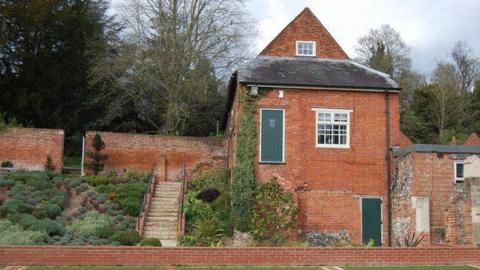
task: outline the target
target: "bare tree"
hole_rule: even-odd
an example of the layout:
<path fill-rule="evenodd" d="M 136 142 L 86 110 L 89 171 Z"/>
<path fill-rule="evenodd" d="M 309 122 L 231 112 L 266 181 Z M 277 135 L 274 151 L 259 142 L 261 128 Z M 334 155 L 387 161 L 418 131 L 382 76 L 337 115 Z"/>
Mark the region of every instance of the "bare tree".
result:
<path fill-rule="evenodd" d="M 472 51 L 465 42 L 457 41 L 454 47 L 451 52 L 451 58 L 455 66 L 459 84 L 460 88 L 463 92 L 467 92 L 472 91 L 476 80 L 480 79 L 480 60 L 474 56 Z"/>
<path fill-rule="evenodd" d="M 198 129 L 198 124 L 193 121 L 209 121 L 214 125 L 222 111 L 223 94 L 221 90 L 224 80 L 238 64 L 248 56 L 255 33 L 251 31 L 253 25 L 247 14 L 242 0 L 128 0 L 122 7 L 123 20 L 126 30 L 118 48 L 118 55 L 99 62 L 94 78 L 96 82 L 107 80 L 113 84 L 107 95 L 114 96 L 114 108 L 121 109 L 128 103 L 140 117 L 156 130 L 164 133 L 191 134 L 193 129 Z M 122 97 L 128 100 L 121 101 Z M 212 115 L 215 111 L 217 116 Z"/>
<path fill-rule="evenodd" d="M 435 85 L 434 92 L 435 99 L 437 106 L 437 127 L 441 138 L 445 129 L 449 122 L 459 122 L 460 118 L 458 117 L 463 107 L 459 99 L 460 95 L 459 82 L 455 66 L 452 64 L 444 62 L 439 62 L 433 74 L 433 81 Z"/>
<path fill-rule="evenodd" d="M 355 49 L 358 56 L 358 61 L 363 64 L 391 75 L 394 79 L 398 79 L 404 70 L 410 70 L 411 62 L 410 55 L 410 51 L 401 37 L 399 32 L 394 29 L 389 25 L 383 25 L 377 29 L 372 29 L 364 36 L 359 39 Z"/>

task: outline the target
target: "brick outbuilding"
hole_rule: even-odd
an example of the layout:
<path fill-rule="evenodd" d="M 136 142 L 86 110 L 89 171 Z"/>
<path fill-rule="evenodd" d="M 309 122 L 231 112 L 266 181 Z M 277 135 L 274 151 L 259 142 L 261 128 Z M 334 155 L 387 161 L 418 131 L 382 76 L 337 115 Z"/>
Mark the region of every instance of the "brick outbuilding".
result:
<path fill-rule="evenodd" d="M 288 189 L 295 192 L 301 212 L 298 224 L 299 234 L 356 243 L 366 243 L 373 239 L 377 245 L 388 245 L 389 226 L 388 187 L 391 173 L 389 148 L 400 144 L 399 114 L 399 85 L 388 75 L 351 61 L 343 50 L 311 11 L 307 8 L 300 13 L 258 56 L 247 63 L 231 76 L 226 134 L 229 139 L 228 145 L 230 166 L 235 165 L 236 140 L 239 114 L 242 110 L 242 105 L 239 101 L 239 95 L 249 95 L 255 98 L 256 105 L 255 122 L 257 129 L 257 152 L 255 171 L 258 181 L 264 182 L 275 176 Z M 324 239 L 317 239 L 321 244 Z"/>

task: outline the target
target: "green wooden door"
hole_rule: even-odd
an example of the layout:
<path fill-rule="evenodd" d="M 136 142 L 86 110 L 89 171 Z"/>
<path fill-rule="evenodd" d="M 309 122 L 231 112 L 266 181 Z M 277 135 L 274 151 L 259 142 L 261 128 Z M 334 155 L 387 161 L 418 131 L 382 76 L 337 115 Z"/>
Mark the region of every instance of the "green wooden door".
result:
<path fill-rule="evenodd" d="M 381 199 L 377 198 L 362 198 L 362 243 L 367 244 L 372 238 L 375 242 L 375 246 L 382 246 L 381 231 L 382 227 L 381 214 L 381 203 L 382 205 Z"/>
<path fill-rule="evenodd" d="M 284 111 L 282 110 L 263 109 L 261 112 L 261 158 L 261 162 L 274 163 L 279 163 L 283 162 L 283 144 L 284 134 L 283 136 L 284 129 L 283 124 L 283 115 Z"/>

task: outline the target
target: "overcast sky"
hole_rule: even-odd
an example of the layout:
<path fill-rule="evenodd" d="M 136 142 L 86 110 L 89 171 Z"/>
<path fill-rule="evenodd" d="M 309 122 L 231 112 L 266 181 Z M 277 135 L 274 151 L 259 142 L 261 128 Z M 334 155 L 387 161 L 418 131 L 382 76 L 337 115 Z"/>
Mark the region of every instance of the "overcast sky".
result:
<path fill-rule="evenodd" d="M 354 47 L 358 38 L 368 32 L 369 28 L 376 28 L 383 24 L 389 24 L 398 31 L 411 49 L 414 68 L 429 76 L 437 61 L 447 58 L 450 50 L 457 40 L 465 40 L 474 51 L 476 55 L 480 57 L 480 0 L 333 0 L 246 0 L 248 10 L 257 23 L 259 35 L 255 45 L 257 53 L 267 45 L 302 9 L 309 6 L 351 58 L 355 57 Z M 118 3 L 123 0 L 111 0 Z"/>

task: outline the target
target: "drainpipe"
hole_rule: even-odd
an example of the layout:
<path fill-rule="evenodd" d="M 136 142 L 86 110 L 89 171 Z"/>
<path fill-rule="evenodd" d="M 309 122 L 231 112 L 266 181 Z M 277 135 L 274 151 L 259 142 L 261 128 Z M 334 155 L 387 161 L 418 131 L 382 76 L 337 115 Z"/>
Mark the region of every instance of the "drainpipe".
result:
<path fill-rule="evenodd" d="M 391 240 L 391 234 L 392 222 L 391 217 L 392 213 L 391 208 L 391 171 L 390 166 L 391 164 L 390 153 L 390 102 L 388 88 L 385 91 L 385 103 L 386 125 L 386 158 L 385 156 L 386 162 L 386 174 L 387 208 L 387 242 L 389 247 L 393 246 L 392 245 Z"/>

